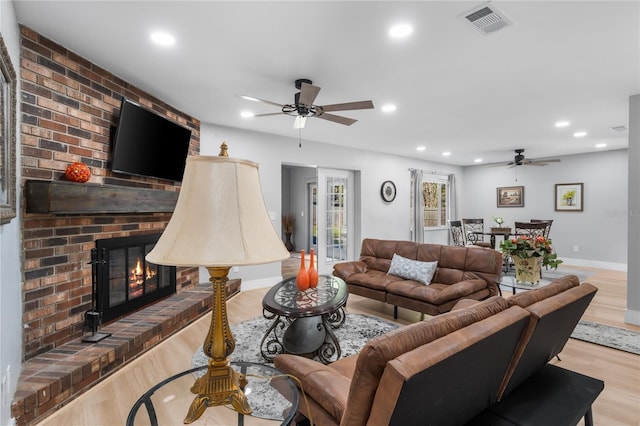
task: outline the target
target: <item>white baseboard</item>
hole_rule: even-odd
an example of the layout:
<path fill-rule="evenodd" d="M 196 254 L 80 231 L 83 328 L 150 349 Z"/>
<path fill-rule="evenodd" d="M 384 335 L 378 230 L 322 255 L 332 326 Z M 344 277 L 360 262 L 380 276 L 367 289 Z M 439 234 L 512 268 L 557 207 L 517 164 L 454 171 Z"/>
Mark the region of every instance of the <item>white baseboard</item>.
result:
<path fill-rule="evenodd" d="M 640 325 L 640 311 L 628 310 L 626 310 L 625 315 L 625 323 L 636 325 Z"/>
<path fill-rule="evenodd" d="M 259 279 L 246 281 L 242 279 L 241 286 L 241 290 L 245 291 L 268 287 L 271 287 L 283 280 L 282 276 L 278 276 L 274 277 L 264 278 Z"/>
<path fill-rule="evenodd" d="M 568 258 L 562 257 L 563 264 L 568 266 L 585 267 L 591 267 L 595 268 L 613 270 L 627 272 L 627 263 L 620 263 L 600 261 L 587 259 L 580 259 Z"/>

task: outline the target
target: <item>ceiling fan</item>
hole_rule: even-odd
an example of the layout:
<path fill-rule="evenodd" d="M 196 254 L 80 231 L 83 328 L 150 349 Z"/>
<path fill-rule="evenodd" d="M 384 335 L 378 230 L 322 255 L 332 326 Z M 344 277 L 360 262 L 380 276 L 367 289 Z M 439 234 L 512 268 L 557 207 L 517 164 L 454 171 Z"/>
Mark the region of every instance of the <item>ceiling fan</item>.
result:
<path fill-rule="evenodd" d="M 314 117 L 349 126 L 358 120 L 342 116 L 328 113 L 328 112 L 352 110 L 365 109 L 373 109 L 374 107 L 372 100 L 325 105 L 315 105 L 314 102 L 321 88 L 313 85 L 311 80 L 307 79 L 297 79 L 294 86 L 301 91 L 295 94 L 294 103 L 290 104 L 281 104 L 274 102 L 247 96 L 242 96 L 247 99 L 265 103 L 279 107 L 282 111 L 274 113 L 256 114 L 255 117 L 263 117 L 283 114 L 295 117 L 294 124 L 294 128 L 304 128 L 305 124 L 307 118 Z"/>
<path fill-rule="evenodd" d="M 560 162 L 560 159 L 538 159 L 540 160 L 533 159 L 529 159 L 524 156 L 524 149 L 515 149 L 515 155 L 513 161 L 497 163 L 489 164 L 486 166 L 490 167 L 503 166 L 505 165 L 511 168 L 518 166 L 528 165 L 535 166 L 545 166 L 553 162 Z"/>

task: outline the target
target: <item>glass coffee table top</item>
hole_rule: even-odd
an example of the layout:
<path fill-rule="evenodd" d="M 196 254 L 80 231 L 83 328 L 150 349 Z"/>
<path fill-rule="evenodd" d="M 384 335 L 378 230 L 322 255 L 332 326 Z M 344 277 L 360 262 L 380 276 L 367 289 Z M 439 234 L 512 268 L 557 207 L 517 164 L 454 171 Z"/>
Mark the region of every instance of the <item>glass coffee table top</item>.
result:
<path fill-rule="evenodd" d="M 193 424 L 210 425 L 233 425 L 246 426 L 269 425 L 290 425 L 298 407 L 298 391 L 292 380 L 286 376 L 274 377 L 284 374 L 275 368 L 264 364 L 245 362 L 232 362 L 233 369 L 247 377 L 248 385 L 243 389 L 253 411 L 251 415 L 241 415 L 228 406 L 216 406 L 207 408 L 202 416 Z M 126 426 L 157 425 L 182 425 L 184 419 L 195 396 L 190 390 L 198 376 L 202 376 L 208 367 L 205 365 L 182 372 L 162 381 L 147 391 L 132 407 L 126 422 Z"/>

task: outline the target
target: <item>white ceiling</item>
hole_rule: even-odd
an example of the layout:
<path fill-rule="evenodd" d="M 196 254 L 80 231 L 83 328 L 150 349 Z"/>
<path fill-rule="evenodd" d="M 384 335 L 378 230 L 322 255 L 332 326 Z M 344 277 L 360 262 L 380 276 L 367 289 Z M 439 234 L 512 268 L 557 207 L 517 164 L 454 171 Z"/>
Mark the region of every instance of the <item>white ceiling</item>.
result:
<path fill-rule="evenodd" d="M 274 1 L 50 1 L 15 0 L 18 21 L 203 122 L 254 130 L 298 138 L 300 132 L 292 128 L 293 118 L 285 115 L 247 119 L 240 118 L 240 111 L 250 110 L 257 114 L 279 111 L 275 106 L 248 101 L 239 96 L 248 95 L 282 104 L 293 103 L 295 79 L 307 78 L 322 89 L 315 102 L 320 105 L 372 99 L 376 109 L 335 113 L 360 120 L 350 127 L 315 118 L 308 119 L 301 137 L 305 139 L 467 166 L 480 156 L 485 163 L 512 160 L 514 148 L 525 148 L 527 159 L 596 151 L 595 143 L 607 143 L 606 149 L 627 148 L 629 131 L 613 132 L 610 127 L 628 124 L 628 96 L 640 93 L 640 1 L 496 1 L 492 3 L 515 23 L 496 33 L 485 36 L 460 16 L 483 2 L 477 1 L 298 1 L 294 2 Z M 177 41 L 172 48 L 161 48 L 150 43 L 149 32 L 159 29 L 173 33 Z M 386 35 L 390 26 L 402 22 L 411 23 L 414 32 L 408 39 L 392 40 Z M 381 107 L 388 102 L 398 105 L 396 113 L 383 113 Z M 553 126 L 557 120 L 569 120 L 572 125 L 561 130 Z M 580 129 L 589 133 L 584 139 L 571 136 Z M 427 148 L 422 153 L 415 150 L 420 144 Z M 451 151 L 451 156 L 443 158 L 442 151 Z"/>

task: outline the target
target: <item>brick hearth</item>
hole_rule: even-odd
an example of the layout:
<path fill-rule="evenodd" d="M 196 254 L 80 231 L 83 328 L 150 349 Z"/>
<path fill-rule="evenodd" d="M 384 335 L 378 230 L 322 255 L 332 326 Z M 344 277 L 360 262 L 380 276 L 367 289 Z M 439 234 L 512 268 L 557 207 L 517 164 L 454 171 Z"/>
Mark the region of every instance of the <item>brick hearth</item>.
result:
<path fill-rule="evenodd" d="M 64 344 L 55 349 L 33 358 L 22 365 L 22 371 L 12 406 L 12 414 L 18 425 L 35 424 L 97 383 L 130 361 L 208 312 L 211 306 L 211 285 L 207 283 L 192 287 L 104 327 L 100 330 L 113 335 L 95 344 L 82 343 L 80 338 Z"/>

